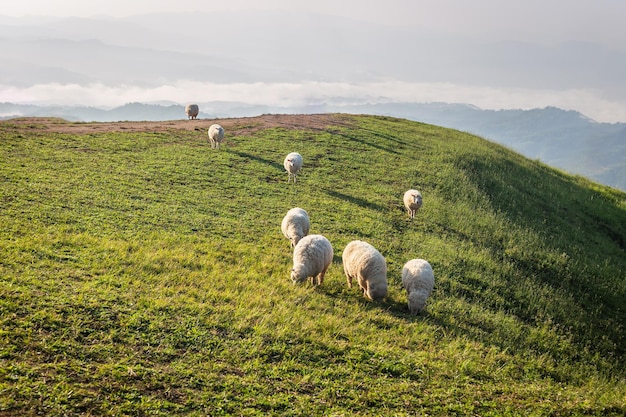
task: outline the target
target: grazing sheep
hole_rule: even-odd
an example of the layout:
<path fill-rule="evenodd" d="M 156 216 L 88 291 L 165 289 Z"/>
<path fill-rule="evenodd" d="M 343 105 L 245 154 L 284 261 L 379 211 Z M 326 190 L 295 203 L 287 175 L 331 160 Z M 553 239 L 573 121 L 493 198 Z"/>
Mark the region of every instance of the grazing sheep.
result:
<path fill-rule="evenodd" d="M 344 250 L 342 256 L 343 265 L 349 287 L 352 287 L 352 280 L 356 278 L 360 287 L 365 295 L 372 300 L 378 301 L 387 296 L 387 271 L 386 260 L 378 250 L 368 243 L 358 240 L 349 243 Z"/>
<path fill-rule="evenodd" d="M 321 235 L 307 235 L 301 239 L 294 249 L 293 258 L 293 268 L 291 274 L 291 279 L 294 284 L 302 282 L 310 277 L 313 285 L 322 285 L 324 276 L 333 259 L 333 249 L 328 239 Z"/>
<path fill-rule="evenodd" d="M 208 134 L 211 146 L 212 149 L 219 148 L 220 144 L 224 138 L 224 130 L 222 126 L 218 124 L 212 124 L 208 130 Z"/>
<path fill-rule="evenodd" d="M 289 210 L 283 219 L 281 225 L 281 230 L 285 237 L 291 241 L 291 246 L 295 247 L 301 239 L 309 233 L 310 227 L 310 220 L 307 212 L 301 208 L 297 207 Z"/>
<path fill-rule="evenodd" d="M 404 204 L 408 212 L 410 218 L 413 219 L 417 211 L 421 208 L 422 204 L 422 196 L 420 192 L 411 188 L 410 190 L 406 191 L 403 198 Z"/>
<path fill-rule="evenodd" d="M 303 160 L 301 155 L 296 152 L 292 152 L 287 155 L 284 161 L 284 167 L 288 174 L 288 183 L 292 177 L 295 184 L 297 175 L 302 168 Z"/>
<path fill-rule="evenodd" d="M 199 106 L 196 104 L 190 104 L 185 107 L 185 111 L 188 117 L 188 119 L 196 119 L 199 113 Z"/>
<path fill-rule="evenodd" d="M 411 314 L 415 315 L 421 312 L 425 307 L 427 298 L 429 297 L 433 289 L 434 283 L 434 275 L 432 267 L 426 260 L 420 259 L 414 259 L 407 262 L 404 266 L 402 272 L 402 283 L 407 292 L 408 298 L 408 307 Z"/>

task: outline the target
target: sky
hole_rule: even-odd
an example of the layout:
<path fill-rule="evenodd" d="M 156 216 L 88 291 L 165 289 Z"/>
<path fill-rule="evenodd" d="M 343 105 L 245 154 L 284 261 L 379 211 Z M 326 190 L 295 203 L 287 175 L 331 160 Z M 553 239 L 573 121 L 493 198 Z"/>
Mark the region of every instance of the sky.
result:
<path fill-rule="evenodd" d="M 252 9 L 275 9 L 316 12 L 375 22 L 392 23 L 402 25 L 411 24 L 454 32 L 471 34 L 488 33 L 497 34 L 504 38 L 547 39 L 556 41 L 572 38 L 582 38 L 616 44 L 625 42 L 626 29 L 623 23 L 626 18 L 626 2 L 622 0 L 397 0 L 232 0 L 225 1 L 201 0 L 30 0 L 26 2 L 9 1 L 3 2 L 0 14 L 10 16 L 21 16 L 34 15 L 63 17 L 74 16 L 85 17 L 99 15 L 122 17 L 138 14 L 158 12 L 215 11 L 234 11 Z"/>
<path fill-rule="evenodd" d="M 162 12 L 273 10 L 312 12 L 351 18 L 372 23 L 418 26 L 439 33 L 487 39 L 514 40 L 549 45 L 571 40 L 587 41 L 600 44 L 610 49 L 626 52 L 626 0 L 384 0 L 231 0 L 227 1 L 201 0 L 30 0 L 25 2 L 5 1 L 0 9 L 0 16 L 28 16 L 81 17 L 100 16 L 123 17 L 139 14 Z M 438 101 L 470 103 L 483 108 L 528 108 L 552 106 L 581 111 L 595 120 L 610 122 L 626 122 L 626 97 L 617 98 L 585 88 L 561 90 L 542 87 L 534 89 L 494 89 L 491 85 L 471 86 L 445 83 L 429 84 L 409 84 L 391 82 L 380 87 L 381 91 L 396 93 L 391 98 L 417 97 L 423 101 Z M 311 89 L 329 93 L 338 87 L 332 82 L 306 86 L 283 83 L 274 86 L 265 84 L 208 86 L 223 99 L 235 99 L 253 95 L 257 97 L 285 94 L 295 96 L 308 94 Z M 132 101 L 141 101 L 154 96 L 155 91 L 135 90 L 120 87 L 119 91 L 99 91 L 100 96 L 108 94 Z M 34 86 L 28 91 L 12 92 L 27 97 L 37 97 L 56 86 Z M 342 85 L 346 94 L 363 95 L 374 87 Z M 87 91 L 73 91 L 79 97 L 90 97 Z M 6 89 L 0 91 L 0 102 L 8 94 Z M 184 97 L 166 97 L 175 101 Z M 160 93 L 167 91 L 169 86 L 164 86 Z"/>

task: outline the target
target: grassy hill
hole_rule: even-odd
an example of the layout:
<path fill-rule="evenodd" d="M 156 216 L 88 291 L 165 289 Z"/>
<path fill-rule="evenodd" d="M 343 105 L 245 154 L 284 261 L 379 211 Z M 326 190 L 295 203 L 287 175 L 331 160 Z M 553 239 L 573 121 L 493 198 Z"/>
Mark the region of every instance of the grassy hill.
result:
<path fill-rule="evenodd" d="M 228 135 L 220 151 L 209 150 L 205 131 L 213 120 L 174 122 L 161 129 L 67 123 L 56 119 L 11 120 L 0 123 L 0 416 L 9 415 L 546 415 L 623 415 L 626 411 L 625 351 L 626 295 L 626 194 L 567 175 L 475 136 L 405 120 L 372 116 L 317 115 L 264 117 L 220 120 Z M 295 205 L 309 211 L 313 233 L 323 233 L 335 247 L 335 259 L 321 288 L 290 283 L 291 249 L 280 231 L 280 220 Z M 369 303 L 356 288 L 348 289 L 341 265 L 341 251 L 353 239 L 366 240 L 380 250 L 388 262 L 389 297 L 384 303 Z M 430 261 L 437 280 L 426 313 L 410 316 L 400 278 L 402 264 L 416 256 Z M 288 184 L 281 160 L 291 150 L 303 154 L 305 166 L 297 184 Z M 425 205 L 412 222 L 402 208 L 402 193 L 413 186 L 423 191 Z"/>

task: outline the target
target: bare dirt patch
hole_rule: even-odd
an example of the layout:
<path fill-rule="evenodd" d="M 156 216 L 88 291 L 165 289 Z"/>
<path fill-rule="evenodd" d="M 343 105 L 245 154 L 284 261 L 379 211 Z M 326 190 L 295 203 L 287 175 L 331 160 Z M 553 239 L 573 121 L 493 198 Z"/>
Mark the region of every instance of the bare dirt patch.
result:
<path fill-rule="evenodd" d="M 90 122 L 72 122 L 57 118 L 18 118 L 0 121 L 0 127 L 12 126 L 21 130 L 33 130 L 72 134 L 76 135 L 106 132 L 157 132 L 188 131 L 208 131 L 209 126 L 214 123 L 218 123 L 222 125 L 229 136 L 240 136 L 271 128 L 302 129 L 325 130 L 332 126 L 346 126 L 350 124 L 349 116 L 340 114 L 299 114 L 295 115 L 275 114 L 266 114 L 261 116 L 237 118 L 211 119 L 155 121 Z"/>

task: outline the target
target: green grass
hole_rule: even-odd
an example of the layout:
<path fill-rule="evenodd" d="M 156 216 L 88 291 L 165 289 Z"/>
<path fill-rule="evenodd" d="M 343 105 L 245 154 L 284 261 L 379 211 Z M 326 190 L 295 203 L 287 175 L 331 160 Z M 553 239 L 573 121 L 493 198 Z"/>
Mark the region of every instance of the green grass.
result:
<path fill-rule="evenodd" d="M 474 136 L 429 125 L 385 117 L 339 116 L 326 128 L 245 130 L 254 119 L 234 120 L 221 151 L 212 151 L 201 132 L 136 133 L 110 132 L 76 136 L 5 121 L 0 124 L 0 415 L 429 415 L 622 416 L 626 411 L 625 350 L 626 254 L 626 194 L 559 172 Z M 335 259 L 321 288 L 290 284 L 291 249 L 279 229 L 283 215 L 295 205 L 308 210 L 313 232 L 326 235 L 335 248 Z M 356 288 L 348 289 L 341 264 L 342 248 L 351 240 L 364 239 L 378 248 L 388 262 L 389 298 L 380 304 L 366 301 Z M 399 276 L 403 264 L 416 256 L 430 261 L 437 281 L 425 314 L 410 316 Z M 281 161 L 291 150 L 303 154 L 305 166 L 297 184 L 289 184 Z M 420 188 L 425 204 L 412 222 L 401 205 L 405 189 Z"/>

